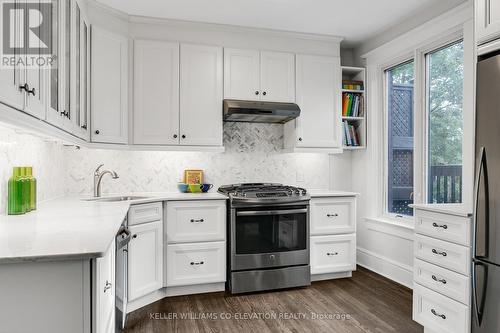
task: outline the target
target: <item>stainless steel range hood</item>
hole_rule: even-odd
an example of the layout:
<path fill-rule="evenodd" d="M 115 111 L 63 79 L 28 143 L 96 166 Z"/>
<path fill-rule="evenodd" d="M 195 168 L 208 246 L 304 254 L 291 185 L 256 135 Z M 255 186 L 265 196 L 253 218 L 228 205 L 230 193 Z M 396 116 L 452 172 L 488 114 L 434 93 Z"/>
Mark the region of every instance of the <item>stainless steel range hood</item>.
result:
<path fill-rule="evenodd" d="M 298 117 L 300 114 L 300 109 L 296 103 L 286 103 L 268 102 L 254 101 L 232 100 L 223 100 L 223 117 L 224 121 L 233 122 L 245 122 L 268 123 L 279 123 L 283 124 Z"/>

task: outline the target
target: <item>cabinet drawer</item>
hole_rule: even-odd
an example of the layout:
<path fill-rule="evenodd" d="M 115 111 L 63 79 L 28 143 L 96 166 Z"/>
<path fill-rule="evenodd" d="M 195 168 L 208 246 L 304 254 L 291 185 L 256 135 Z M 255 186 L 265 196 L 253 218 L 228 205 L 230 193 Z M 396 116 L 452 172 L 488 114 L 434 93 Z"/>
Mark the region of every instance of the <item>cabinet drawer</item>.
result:
<path fill-rule="evenodd" d="M 134 205 L 130 207 L 128 215 L 128 225 L 134 225 L 161 220 L 163 215 L 163 206 L 162 202 L 158 202 L 154 203 L 144 204 L 138 205 Z"/>
<path fill-rule="evenodd" d="M 167 287 L 176 286 L 224 282 L 226 275 L 226 242 L 213 242 L 211 243 L 179 244 L 167 245 Z"/>
<path fill-rule="evenodd" d="M 469 306 L 469 291 L 470 279 L 465 276 L 440 267 L 415 258 L 414 267 L 414 281 L 424 286 L 451 298 L 464 304 Z"/>
<path fill-rule="evenodd" d="M 416 234 L 414 244 L 414 251 L 415 257 L 462 274 L 469 276 L 470 272 L 470 248 L 463 246 Z"/>
<path fill-rule="evenodd" d="M 167 202 L 167 223 L 166 238 L 168 243 L 190 242 L 225 241 L 226 223 L 226 208 L 224 201 L 202 200 L 204 201 L 177 201 Z"/>
<path fill-rule="evenodd" d="M 470 218 L 456 216 L 438 213 L 419 210 L 417 209 L 415 219 L 416 223 L 415 228 L 416 233 L 427 235 L 439 239 L 454 242 L 466 246 L 470 246 L 471 222 Z"/>
<path fill-rule="evenodd" d="M 413 291 L 413 319 L 422 325 L 426 328 L 435 332 L 446 333 L 469 333 L 469 325 L 470 312 L 468 307 L 462 304 L 415 283 Z"/>
<path fill-rule="evenodd" d="M 350 233 L 355 231 L 355 198 L 315 198 L 311 200 L 310 210 L 311 228 L 311 235 L 320 235 L 346 233 Z"/>
<path fill-rule="evenodd" d="M 356 256 L 356 246 L 355 237 L 354 233 L 349 235 L 317 236 L 311 236 L 311 274 L 320 274 L 351 271 L 355 270 Z"/>

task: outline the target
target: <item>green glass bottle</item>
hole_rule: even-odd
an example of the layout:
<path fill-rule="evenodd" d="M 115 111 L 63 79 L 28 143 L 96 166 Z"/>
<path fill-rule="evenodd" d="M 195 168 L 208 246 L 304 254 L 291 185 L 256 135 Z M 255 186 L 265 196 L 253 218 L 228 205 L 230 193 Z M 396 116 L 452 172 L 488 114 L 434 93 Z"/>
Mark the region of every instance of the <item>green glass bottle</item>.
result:
<path fill-rule="evenodd" d="M 26 213 L 25 207 L 23 203 L 23 192 L 20 179 L 21 175 L 21 167 L 13 167 L 13 174 L 8 183 L 8 215 L 17 215 Z"/>
<path fill-rule="evenodd" d="M 31 211 L 36 210 L 37 202 L 37 185 L 36 178 L 34 178 L 33 173 L 33 168 L 31 167 L 26 167 L 26 175 L 29 181 L 30 192 L 29 209 Z"/>
<path fill-rule="evenodd" d="M 21 201 L 22 206 L 23 205 L 25 213 L 30 211 L 30 183 L 28 178 L 26 175 L 26 167 L 21 167 L 20 177 L 19 178 L 21 185 L 22 196 Z"/>

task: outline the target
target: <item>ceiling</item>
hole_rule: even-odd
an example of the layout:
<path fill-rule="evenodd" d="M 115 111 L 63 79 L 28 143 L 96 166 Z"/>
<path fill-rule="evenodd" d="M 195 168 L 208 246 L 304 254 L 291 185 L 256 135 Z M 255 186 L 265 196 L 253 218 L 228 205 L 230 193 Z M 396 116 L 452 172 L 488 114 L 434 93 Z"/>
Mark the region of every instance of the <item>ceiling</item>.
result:
<path fill-rule="evenodd" d="M 427 16 L 434 11 L 438 14 L 465 1 L 463 0 L 139 0 L 97 0 L 98 2 L 129 14 L 133 15 L 242 26 L 338 36 L 344 37 L 348 46 L 356 46 L 408 19 L 425 12 Z"/>

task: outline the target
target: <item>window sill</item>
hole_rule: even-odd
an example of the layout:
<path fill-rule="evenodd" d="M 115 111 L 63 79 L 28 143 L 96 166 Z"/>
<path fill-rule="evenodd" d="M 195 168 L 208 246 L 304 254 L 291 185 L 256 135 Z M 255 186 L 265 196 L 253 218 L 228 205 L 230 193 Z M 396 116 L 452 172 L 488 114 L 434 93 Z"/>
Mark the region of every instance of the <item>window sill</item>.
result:
<path fill-rule="evenodd" d="M 414 221 L 410 219 L 408 222 L 400 221 L 386 217 L 381 217 L 371 218 L 365 218 L 365 220 L 367 229 L 374 231 L 383 233 L 402 238 L 413 241 L 414 237 Z"/>

